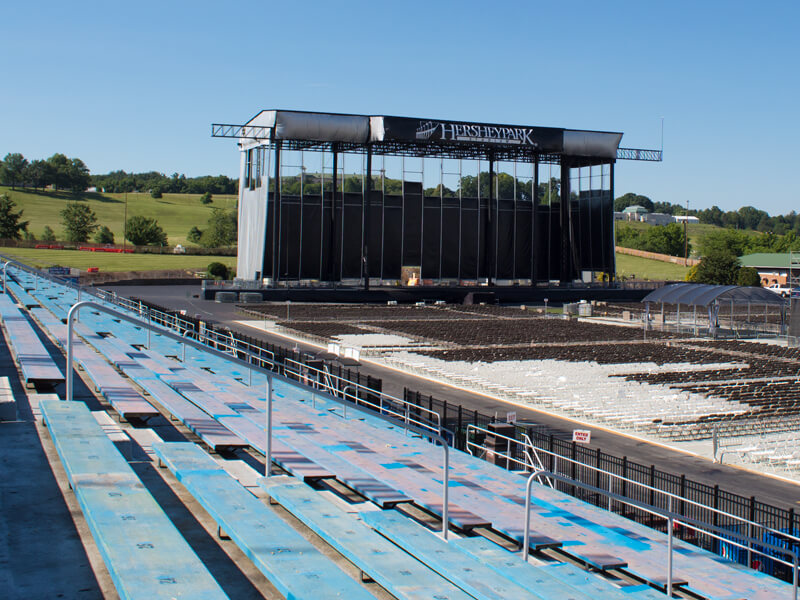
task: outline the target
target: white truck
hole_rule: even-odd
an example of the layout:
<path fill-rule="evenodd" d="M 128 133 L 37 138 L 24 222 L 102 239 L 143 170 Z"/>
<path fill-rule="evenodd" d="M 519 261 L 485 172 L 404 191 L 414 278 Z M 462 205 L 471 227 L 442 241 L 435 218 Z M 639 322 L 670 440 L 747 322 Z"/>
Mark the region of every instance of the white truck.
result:
<path fill-rule="evenodd" d="M 775 283 L 770 285 L 765 288 L 775 293 L 780 295 L 785 298 L 789 298 L 793 289 L 784 284 Z"/>

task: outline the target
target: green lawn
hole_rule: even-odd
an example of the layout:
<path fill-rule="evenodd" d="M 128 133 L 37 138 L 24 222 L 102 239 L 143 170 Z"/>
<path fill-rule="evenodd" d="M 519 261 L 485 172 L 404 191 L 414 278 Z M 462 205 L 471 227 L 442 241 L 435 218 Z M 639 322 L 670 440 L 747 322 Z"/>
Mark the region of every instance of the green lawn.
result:
<path fill-rule="evenodd" d="M 618 277 L 624 276 L 626 278 L 634 275 L 637 280 L 684 280 L 689 268 L 684 266 L 666 262 L 642 258 L 640 257 L 617 253 L 616 258 L 617 273 Z"/>
<path fill-rule="evenodd" d="M 57 265 L 77 268 L 84 270 L 88 267 L 98 267 L 102 272 L 131 271 L 177 270 L 182 269 L 196 271 L 205 270 L 210 262 L 220 262 L 229 267 L 235 267 L 236 256 L 194 256 L 167 254 L 129 254 L 101 253 L 73 250 L 51 250 L 28 248 L 0 248 L 1 254 L 38 268 L 44 268 Z"/>
<path fill-rule="evenodd" d="M 60 211 L 66 203 L 77 199 L 88 204 L 96 214 L 99 225 L 105 225 L 113 232 L 117 243 L 122 243 L 123 222 L 125 217 L 125 194 L 84 193 L 77 196 L 66 192 L 15 190 L 0 186 L 0 193 L 8 193 L 19 209 L 24 210 L 22 219 L 30 222 L 28 230 L 40 239 L 44 228 L 48 224 L 55 232 L 57 238 L 63 239 Z M 186 236 L 193 225 L 204 230 L 213 208 L 234 208 L 236 204 L 236 195 L 215 195 L 211 204 L 203 205 L 198 194 L 165 194 L 159 199 L 151 198 L 150 193 L 127 193 L 127 216 L 140 215 L 155 218 L 167 234 L 169 245 L 187 244 Z"/>

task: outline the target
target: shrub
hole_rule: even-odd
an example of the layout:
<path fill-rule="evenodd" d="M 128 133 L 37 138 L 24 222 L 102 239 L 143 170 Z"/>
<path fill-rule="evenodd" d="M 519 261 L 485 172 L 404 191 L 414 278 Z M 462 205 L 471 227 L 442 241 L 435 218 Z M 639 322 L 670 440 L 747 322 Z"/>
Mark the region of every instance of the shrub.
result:
<path fill-rule="evenodd" d="M 66 239 L 71 242 L 86 242 L 89 238 L 90 234 L 94 232 L 97 228 L 96 222 L 97 218 L 95 214 L 88 205 L 77 202 L 71 202 L 66 204 L 61 213 Z"/>
<path fill-rule="evenodd" d="M 741 267 L 737 273 L 736 284 L 740 286 L 755 286 L 757 287 L 761 285 L 761 279 L 756 269 L 752 267 Z"/>
<path fill-rule="evenodd" d="M 55 241 L 56 237 L 53 230 L 50 226 L 46 225 L 44 228 L 41 239 L 43 241 Z"/>
<path fill-rule="evenodd" d="M 167 244 L 167 235 L 159 225 L 156 219 L 152 219 L 142 216 L 133 216 L 127 220 L 125 230 L 125 237 L 133 244 L 138 246 L 151 245 L 158 245 L 163 246 Z"/>
<path fill-rule="evenodd" d="M 206 205 L 212 203 L 213 199 L 213 195 L 209 192 L 205 192 L 201 197 L 200 199 L 202 204 Z"/>
<path fill-rule="evenodd" d="M 151 197 L 156 199 L 161 198 L 162 198 L 162 193 L 160 189 L 156 188 L 153 188 L 150 193 Z"/>
<path fill-rule="evenodd" d="M 217 279 L 227 279 L 228 275 L 228 270 L 226 266 L 222 263 L 218 262 L 213 262 L 208 265 L 207 269 L 207 273 L 210 278 Z"/>
<path fill-rule="evenodd" d="M 187 234 L 187 241 L 194 243 L 199 243 L 201 239 L 203 233 L 198 227 L 194 226 Z"/>
<path fill-rule="evenodd" d="M 106 226 L 101 226 L 96 233 L 94 237 L 94 241 L 98 244 L 114 244 L 114 236 L 110 229 Z"/>

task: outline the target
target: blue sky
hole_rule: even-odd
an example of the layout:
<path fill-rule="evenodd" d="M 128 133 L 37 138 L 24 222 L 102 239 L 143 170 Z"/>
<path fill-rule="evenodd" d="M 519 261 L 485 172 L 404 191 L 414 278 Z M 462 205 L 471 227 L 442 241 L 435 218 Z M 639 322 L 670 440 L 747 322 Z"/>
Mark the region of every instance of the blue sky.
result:
<path fill-rule="evenodd" d="M 3 90 L 0 94 L 0 156 L 16 151 L 37 159 L 59 152 L 83 158 L 94 174 L 112 170 L 178 172 L 190 175 L 238 173 L 238 156 L 233 141 L 210 138 L 210 122 L 243 122 L 263 107 L 399 115 L 619 131 L 624 132 L 623 147 L 659 147 L 661 116 L 665 119 L 665 161 L 660 164 L 619 162 L 616 194 L 630 191 L 699 208 L 716 204 L 728 211 L 750 203 L 774 215 L 800 209 L 795 150 L 800 132 L 797 115 L 800 3 L 794 2 L 489 2 L 261 2 L 15 2 L 3 7 Z"/>

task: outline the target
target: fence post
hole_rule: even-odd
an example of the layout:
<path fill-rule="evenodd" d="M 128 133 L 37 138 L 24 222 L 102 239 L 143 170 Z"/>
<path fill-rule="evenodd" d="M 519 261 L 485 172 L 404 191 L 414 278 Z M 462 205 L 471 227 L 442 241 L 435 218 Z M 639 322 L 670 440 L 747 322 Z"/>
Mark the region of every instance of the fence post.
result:
<path fill-rule="evenodd" d="M 627 456 L 623 456 L 622 461 L 622 470 L 621 491 L 621 495 L 627 498 L 627 479 L 628 475 Z M 624 505 L 620 505 L 620 514 L 624 516 L 625 509 Z"/>
<path fill-rule="evenodd" d="M 649 497 L 649 504 L 654 507 L 655 503 L 655 466 L 651 464 L 650 469 L 650 478 L 649 485 L 651 489 Z"/>
<path fill-rule="evenodd" d="M 601 449 L 597 447 L 595 455 L 595 487 L 600 489 L 601 480 L 600 473 L 601 453 Z M 597 492 L 596 497 L 596 505 L 600 506 L 601 494 Z"/>
<path fill-rule="evenodd" d="M 680 481 L 680 492 L 679 494 L 682 499 L 686 497 L 686 478 L 685 474 L 681 474 Z M 685 503 L 681 500 L 678 513 L 682 516 L 684 516 Z M 685 528 L 681 528 L 680 538 L 683 538 L 684 533 L 682 533 Z"/>
<path fill-rule="evenodd" d="M 461 450 L 464 450 L 464 445 L 461 440 L 462 432 L 462 418 L 463 408 L 461 404 L 459 404 L 458 407 L 457 427 L 456 432 L 456 438 L 454 441 L 454 446 Z"/>
<path fill-rule="evenodd" d="M 571 444 L 570 455 L 571 461 L 571 467 L 570 474 L 572 479 L 575 480 L 577 477 L 577 466 L 576 462 L 577 454 L 577 443 L 573 441 Z M 577 496 L 577 487 L 573 484 L 571 495 L 573 496 Z"/>
<path fill-rule="evenodd" d="M 719 486 L 718 484 L 714 486 L 713 499 L 713 507 L 715 510 L 712 515 L 712 525 L 719 526 L 719 517 L 718 512 L 716 512 L 719 508 Z M 712 545 L 712 551 L 716 554 L 720 554 L 720 539 L 714 538 Z"/>
<path fill-rule="evenodd" d="M 751 496 L 750 500 L 749 513 L 749 519 L 751 522 L 755 521 L 755 503 L 756 501 L 755 496 Z M 752 568 L 752 541 L 748 540 L 747 560 L 747 564 L 748 568 Z M 753 538 L 752 525 L 748 524 L 748 538 Z"/>

